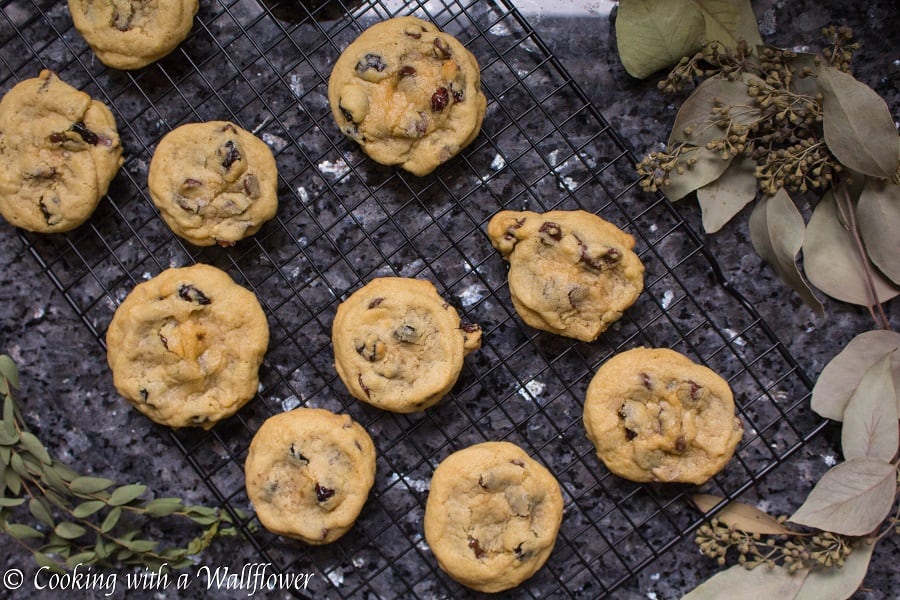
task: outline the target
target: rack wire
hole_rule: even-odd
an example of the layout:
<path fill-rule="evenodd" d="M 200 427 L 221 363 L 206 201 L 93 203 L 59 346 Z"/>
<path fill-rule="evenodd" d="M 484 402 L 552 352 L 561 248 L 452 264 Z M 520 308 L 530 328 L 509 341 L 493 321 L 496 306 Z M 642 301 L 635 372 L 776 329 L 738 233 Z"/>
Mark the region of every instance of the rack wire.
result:
<path fill-rule="evenodd" d="M 126 162 L 97 211 L 85 225 L 65 235 L 42 236 L 19 232 L 22 241 L 101 345 L 116 306 L 135 285 L 169 267 L 204 262 L 219 266 L 256 293 L 268 316 L 272 336 L 256 400 L 209 432 L 174 431 L 170 438 L 226 510 L 249 509 L 241 469 L 251 437 L 267 416 L 302 405 L 349 413 L 371 433 L 378 451 L 376 484 L 352 532 L 328 547 L 308 547 L 241 522 L 241 531 L 263 559 L 280 572 L 316 571 L 307 593 L 316 597 L 464 597 L 468 592 L 440 571 L 421 534 L 424 506 L 432 470 L 447 454 L 475 442 L 504 439 L 520 445 L 557 475 L 565 498 L 565 515 L 556 547 L 545 568 L 515 591 L 517 596 L 607 597 L 691 533 L 704 518 L 687 503 L 692 487 L 635 484 L 610 475 L 596 457 L 580 420 L 585 389 L 597 367 L 618 351 L 642 345 L 674 348 L 722 373 L 734 390 L 746 434 L 732 462 L 704 488 L 732 499 L 756 484 L 819 431 L 823 423 L 806 408 L 811 382 L 753 309 L 728 284 L 696 234 L 663 196 L 640 193 L 631 152 L 521 15 L 508 2 L 465 0 L 272 3 L 267 0 L 219 0 L 203 2 L 190 37 L 170 56 L 134 73 L 106 69 L 73 28 L 65 3 L 56 0 L 14 0 L 0 3 L 0 90 L 47 68 L 109 105 L 118 120 Z M 401 14 L 417 14 L 458 37 L 479 59 L 488 109 L 482 133 L 466 151 L 425 178 L 375 164 L 337 131 L 327 104 L 327 77 L 340 51 L 370 23 Z M 527 328 L 511 308 L 504 262 L 485 237 L 486 222 L 500 208 L 543 210 L 580 208 L 597 213 L 633 234 L 646 269 L 645 292 L 624 317 L 592 344 L 577 342 Z M 453 393 L 423 414 L 388 414 L 353 400 L 335 375 L 329 328 L 338 303 L 368 280 L 385 274 L 430 279 L 467 320 L 482 325 L 485 345 L 469 357 Z M 161 136 L 184 122 L 229 119 L 260 136 L 272 148 L 279 166 L 278 215 L 252 238 L 230 248 L 195 248 L 175 237 L 159 218 L 146 191 L 147 166 Z"/>

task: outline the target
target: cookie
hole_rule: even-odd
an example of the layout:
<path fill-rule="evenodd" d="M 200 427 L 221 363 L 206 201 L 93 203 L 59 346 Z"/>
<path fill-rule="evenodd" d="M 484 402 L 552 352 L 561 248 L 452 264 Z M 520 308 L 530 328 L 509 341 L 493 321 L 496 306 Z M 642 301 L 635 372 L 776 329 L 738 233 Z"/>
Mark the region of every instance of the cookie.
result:
<path fill-rule="evenodd" d="M 339 538 L 350 529 L 362 510 L 374 481 L 376 466 L 375 446 L 365 429 L 346 415 L 338 415 L 323 409 L 297 408 L 289 412 L 281 413 L 266 420 L 252 439 L 245 464 L 246 491 L 260 522 L 270 531 L 315 545 L 331 543 Z"/>
<path fill-rule="evenodd" d="M 475 57 L 454 37 L 439 30 L 431 23 L 409 16 L 390 19 L 371 26 L 346 48 L 336 62 L 329 79 L 328 91 L 329 101 L 335 121 L 345 135 L 359 143 L 364 152 L 376 162 L 386 165 L 397 165 L 416 175 L 425 175 L 457 154 L 477 137 L 486 111 L 486 98 L 481 90 L 479 66 Z"/>
<path fill-rule="evenodd" d="M 376 278 L 354 293 L 338 307 L 332 328 L 332 338 L 337 373 L 351 394 L 356 398 L 379 408 L 400 413 L 421 411 L 436 403 L 452 389 L 461 371 L 464 356 L 481 346 L 481 329 L 478 325 L 462 323 L 456 310 L 441 298 L 429 281 L 396 277 Z"/>
<path fill-rule="evenodd" d="M 149 169 L 148 184 L 151 197 L 164 220 L 177 235 L 198 246 L 218 244 L 228 246 L 255 233 L 264 223 L 274 217 L 277 209 L 277 168 L 272 152 L 264 142 L 249 132 L 230 122 L 215 121 L 182 125 L 165 135 L 154 152 Z"/>
<path fill-rule="evenodd" d="M 487 233 L 493 245 L 510 264 L 508 279 L 511 298 L 516 310 L 525 323 L 537 329 L 584 341 L 593 341 L 614 322 L 621 318 L 623 311 L 633 304 L 643 289 L 644 266 L 634 251 L 634 238 L 596 215 L 581 210 L 571 211 L 553 211 L 541 214 L 528 211 L 500 211 L 489 221 Z"/>
<path fill-rule="evenodd" d="M 601 366 L 588 387 L 584 408 L 584 422 L 588 437 L 595 445 L 598 456 L 612 473 L 633 481 L 644 482 L 658 481 L 702 484 L 723 468 L 732 456 L 743 432 L 742 423 L 736 415 L 732 392 L 726 381 L 710 369 L 694 362 L 677 352 L 667 349 L 636 348 L 616 355 Z"/>
<path fill-rule="evenodd" d="M 199 7 L 199 0 L 108 0 L 104 1 L 84 0 L 67 0 L 74 25 L 101 62 L 112 68 L 127 70 L 137 69 L 152 63 L 172 52 L 189 34 Z"/>
<path fill-rule="evenodd" d="M 22 81 L 13 87 L 0 102 L 0 213 L 11 225 L 32 231 L 45 233 L 69 231 L 82 224 L 94 211 L 122 163 L 122 148 L 113 115 L 105 105 L 62 81 L 55 73 L 44 69 L 38 77 Z"/>
<path fill-rule="evenodd" d="M 485 442 L 453 453 L 440 463 L 433 475 L 425 510 L 424 527 L 426 540 L 442 569 L 460 583 L 478 591 L 492 593 L 513 588 L 536 573 L 545 563 L 552 551 L 562 519 L 563 501 L 559 485 L 551 473 L 517 446 L 508 442 Z"/>
<path fill-rule="evenodd" d="M 228 274 L 212 266 L 197 264 L 189 267 L 168 269 L 148 281 L 138 284 L 118 307 L 107 330 L 107 357 L 117 391 L 141 412 L 159 424 L 175 427 L 199 426 L 208 430 L 218 421 L 235 413 L 257 393 L 258 371 L 268 344 L 269 333 L 266 318 L 254 294 L 234 282 Z"/>

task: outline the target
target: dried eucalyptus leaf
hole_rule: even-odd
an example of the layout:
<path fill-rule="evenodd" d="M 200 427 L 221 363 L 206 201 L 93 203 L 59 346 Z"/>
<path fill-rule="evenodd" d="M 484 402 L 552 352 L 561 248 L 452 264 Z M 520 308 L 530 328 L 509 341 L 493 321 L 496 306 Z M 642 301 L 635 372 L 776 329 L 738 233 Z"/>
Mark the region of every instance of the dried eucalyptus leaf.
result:
<path fill-rule="evenodd" d="M 81 476 L 83 477 L 77 477 L 70 482 L 69 486 L 72 491 L 78 494 L 93 494 L 105 490 L 116 483 L 110 479 L 95 477 Z"/>
<path fill-rule="evenodd" d="M 900 347 L 900 333 L 884 330 L 876 330 L 861 333 L 848 343 L 843 350 L 828 363 L 820 374 L 812 391 L 811 408 L 823 417 L 839 421 L 843 420 L 846 407 L 851 396 L 858 386 L 863 374 L 877 361 L 886 354 Z M 892 371 L 894 388 L 897 393 L 897 405 L 900 412 L 900 351 L 892 356 Z"/>
<path fill-rule="evenodd" d="M 712 77 L 700 83 L 682 105 L 677 114 L 668 143 L 683 141 L 696 145 L 703 145 L 712 140 L 723 138 L 725 132 L 713 122 L 714 116 L 712 111 L 718 102 L 725 106 L 735 107 L 730 116 L 735 123 L 748 125 L 760 118 L 761 110 L 755 104 L 753 98 L 748 95 L 747 82 L 754 81 L 764 84 L 763 80 L 753 74 L 742 74 L 741 78 L 732 80 L 722 77 Z"/>
<path fill-rule="evenodd" d="M 880 525 L 891 510 L 897 486 L 895 466 L 885 461 L 871 458 L 852 458 L 828 470 L 810 493 L 803 505 L 789 518 L 791 522 L 835 533 L 853 536 L 868 535 Z"/>
<path fill-rule="evenodd" d="M 20 383 L 18 371 L 13 360 L 7 355 L 0 355 L 0 376 L 8 380 L 14 389 L 20 389 Z"/>
<path fill-rule="evenodd" d="M 796 257 L 804 243 L 804 224 L 802 216 L 783 187 L 772 197 L 763 199 L 754 209 L 749 220 L 749 228 L 752 244 L 759 255 L 774 268 L 782 280 L 790 286 L 808 306 L 820 315 L 824 313 L 824 308 L 804 279 L 796 262 Z"/>
<path fill-rule="evenodd" d="M 118 506 L 126 504 L 137 498 L 146 491 L 147 487 L 146 485 L 138 484 L 131 484 L 119 487 L 113 491 L 108 501 L 109 504 L 113 506 Z"/>
<path fill-rule="evenodd" d="M 830 189 L 824 195 L 815 209 L 806 228 L 806 237 L 803 245 L 804 269 L 809 281 L 820 290 L 833 298 L 850 303 L 865 306 L 871 304 L 865 274 L 865 267 L 849 232 L 841 224 L 833 194 Z M 898 295 L 900 291 L 876 272 L 873 276 L 875 289 L 879 302 L 884 302 Z"/>
<path fill-rule="evenodd" d="M 867 178 L 860 196 L 856 214 L 859 228 L 869 257 L 882 273 L 896 284 L 900 285 L 900 186 L 886 181 Z"/>
<path fill-rule="evenodd" d="M 680 174 L 673 170 L 668 175 L 670 182 L 663 190 L 670 200 L 677 201 L 690 193 L 720 177 L 731 163 L 731 159 L 723 160 L 718 152 L 700 146 L 686 155 L 697 159 L 693 166 L 684 165 L 684 171 Z"/>
<path fill-rule="evenodd" d="M 818 569 L 811 571 L 805 580 L 799 592 L 794 600 L 843 600 L 851 597 L 863 582 L 874 550 L 874 544 L 864 540 L 846 558 L 841 568 Z"/>
<path fill-rule="evenodd" d="M 900 435 L 898 428 L 898 412 L 896 396 L 891 370 L 892 356 L 899 353 L 894 349 L 882 357 L 865 372 L 855 391 L 851 396 L 844 412 L 844 423 L 842 429 L 842 449 L 845 458 L 865 457 L 878 458 L 887 461 L 892 460 L 897 451 Z"/>
<path fill-rule="evenodd" d="M 808 573 L 806 569 L 793 574 L 783 567 L 747 569 L 740 565 L 736 565 L 717 573 L 682 597 L 681 600 L 721 600 L 725 594 L 729 600 L 758 600 L 762 598 L 775 598 L 792 599 L 799 591 Z"/>
<path fill-rule="evenodd" d="M 817 80 L 823 95 L 823 131 L 827 147 L 841 163 L 858 172 L 884 179 L 890 179 L 896 174 L 900 153 L 897 141 L 897 131 L 886 103 L 876 92 L 849 74 L 829 66 L 821 66 Z"/>
<path fill-rule="evenodd" d="M 694 53 L 702 45 L 705 29 L 704 16 L 692 0 L 625 0 L 620 3 L 615 25 L 619 56 L 627 72 L 634 77 L 642 79 L 664 68 L 674 65 L 683 57 Z"/>
<path fill-rule="evenodd" d="M 775 518 L 751 505 L 739 502 L 732 501 L 721 510 L 716 516 L 718 520 L 741 531 L 749 533 L 772 534 L 791 534 L 792 532 L 781 524 Z M 706 494 L 693 494 L 692 499 L 701 511 L 707 512 L 720 503 L 724 498 L 718 496 Z"/>
<path fill-rule="evenodd" d="M 757 180 L 754 175 L 755 162 L 747 158 L 742 158 L 733 162 L 719 178 L 697 190 L 698 201 L 702 212 L 702 221 L 704 230 L 708 233 L 717 232 L 755 198 L 757 190 Z"/>
<path fill-rule="evenodd" d="M 706 40 L 717 40 L 729 48 L 736 49 L 739 39 L 745 39 L 751 48 L 762 43 L 757 20 L 749 0 L 694 0 L 703 14 L 705 22 Z"/>
<path fill-rule="evenodd" d="M 45 501 L 38 497 L 35 497 L 30 500 L 28 505 L 29 511 L 34 518 L 45 525 L 52 528 L 55 526 L 55 521 L 51 513 L 49 506 Z"/>

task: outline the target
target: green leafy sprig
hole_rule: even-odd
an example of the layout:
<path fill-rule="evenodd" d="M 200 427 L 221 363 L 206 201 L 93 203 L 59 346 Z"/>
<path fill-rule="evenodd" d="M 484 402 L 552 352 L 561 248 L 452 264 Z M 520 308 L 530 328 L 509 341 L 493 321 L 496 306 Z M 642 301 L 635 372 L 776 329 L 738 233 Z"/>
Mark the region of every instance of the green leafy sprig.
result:
<path fill-rule="evenodd" d="M 37 565 L 61 571 L 81 563 L 103 566 L 140 565 L 155 569 L 163 567 L 178 569 L 194 564 L 193 556 L 205 550 L 217 536 L 237 534 L 231 516 L 220 509 L 187 504 L 178 497 L 163 497 L 144 500 L 148 487 L 142 484 L 118 485 L 110 479 L 80 475 L 69 467 L 52 458 L 38 437 L 28 430 L 14 396 L 20 385 L 18 373 L 12 358 L 0 354 L 0 397 L 2 401 L 2 419 L 0 423 L 0 529 L 33 555 Z M 203 528 L 202 532 L 184 547 L 163 547 L 159 540 L 144 539 L 136 522 L 142 518 L 178 517 L 186 519 Z"/>

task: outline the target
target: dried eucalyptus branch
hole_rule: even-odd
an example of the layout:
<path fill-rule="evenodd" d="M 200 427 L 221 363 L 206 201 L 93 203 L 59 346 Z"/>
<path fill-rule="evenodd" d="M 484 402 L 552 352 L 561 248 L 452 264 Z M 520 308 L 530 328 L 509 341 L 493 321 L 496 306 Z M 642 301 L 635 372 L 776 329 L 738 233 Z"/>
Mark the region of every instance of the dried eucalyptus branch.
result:
<path fill-rule="evenodd" d="M 117 485 L 114 481 L 104 478 L 83 476 L 51 457 L 40 440 L 27 428 L 14 395 L 19 388 L 19 377 L 14 363 L 8 356 L 0 355 L 0 395 L 3 407 L 0 423 L 0 529 L 33 555 L 38 564 L 56 570 L 71 568 L 80 563 L 106 566 L 125 565 L 141 565 L 150 568 L 183 568 L 194 563 L 193 556 L 203 551 L 217 536 L 237 534 L 231 516 L 220 509 L 185 504 L 179 497 L 165 497 L 143 500 L 148 486 L 140 484 Z M 162 548 L 159 540 L 141 539 L 135 519 L 170 517 L 184 518 L 202 527 L 203 532 L 183 547 Z M 21 521 L 27 514 L 32 518 L 31 525 Z"/>

